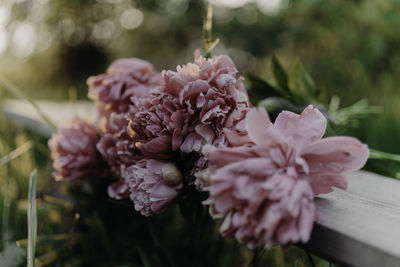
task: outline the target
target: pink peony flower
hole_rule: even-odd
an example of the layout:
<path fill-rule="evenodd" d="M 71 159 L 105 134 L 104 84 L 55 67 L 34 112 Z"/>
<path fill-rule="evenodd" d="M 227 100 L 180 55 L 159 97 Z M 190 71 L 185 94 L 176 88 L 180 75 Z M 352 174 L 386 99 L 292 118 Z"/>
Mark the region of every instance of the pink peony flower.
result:
<path fill-rule="evenodd" d="M 89 90 L 88 94 L 89 98 L 97 102 L 105 110 L 109 112 L 113 111 L 119 113 L 127 112 L 130 103 L 130 99 L 132 96 L 141 97 L 145 96 L 150 89 L 162 85 L 162 76 L 154 70 L 153 66 L 149 62 L 135 58 L 127 58 L 125 59 L 120 59 L 111 64 L 107 70 L 108 73 L 90 77 L 88 81 Z"/>
<path fill-rule="evenodd" d="M 230 131 L 227 135 L 228 141 L 235 146 L 227 148 L 218 148 L 208 145 L 204 147 L 203 152 L 209 160 L 211 165 L 204 176 L 210 196 L 206 203 L 210 205 L 211 214 L 217 217 L 225 217 L 221 229 L 222 234 L 227 237 L 233 237 L 253 248 L 260 245 L 270 246 L 275 242 L 284 245 L 299 242 L 308 242 L 313 224 L 316 218 L 316 211 L 313 199 L 313 195 L 332 191 L 333 186 L 345 189 L 347 185 L 344 173 L 361 168 L 365 163 L 369 154 L 368 147 L 352 137 L 330 137 L 321 139 L 324 134 L 326 126 L 326 118 L 316 109 L 309 105 L 300 115 L 285 111 L 279 114 L 274 124 L 270 122 L 268 115 L 264 109 L 253 109 L 246 115 L 245 126 L 248 136 Z"/>
<path fill-rule="evenodd" d="M 187 132 L 186 125 L 189 118 L 185 114 L 176 97 L 166 92 L 155 89 L 147 97 L 140 99 L 136 98 L 132 100 L 132 104 L 127 115 L 129 122 L 128 131 L 135 142 L 136 149 L 143 155 L 154 158 L 163 159 L 170 158 L 173 154 L 173 152 L 178 150 L 182 143 L 183 135 Z"/>
<path fill-rule="evenodd" d="M 70 126 L 59 128 L 57 133 L 52 136 L 48 143 L 53 161 L 54 175 L 55 179 L 60 181 L 64 180 L 69 182 L 72 181 L 82 180 L 91 176 L 97 173 L 101 164 L 101 158 L 96 148 L 96 144 L 98 140 L 98 131 L 92 124 L 78 117 L 75 117 Z"/>
<path fill-rule="evenodd" d="M 133 201 L 135 210 L 140 212 L 142 215 L 149 216 L 164 212 L 178 195 L 178 191 L 182 186 L 181 182 L 182 178 L 180 172 L 173 163 L 151 159 L 143 159 L 125 169 L 122 175 L 128 185 L 131 199 Z"/>
<path fill-rule="evenodd" d="M 148 95 L 152 88 L 162 85 L 162 78 L 160 74 L 154 71 L 153 66 L 148 62 L 134 58 L 116 60 L 107 70 L 108 73 L 88 78 L 89 92 L 89 97 L 97 103 L 99 114 L 98 124 L 102 134 L 100 139 L 96 147 L 116 175 L 121 175 L 121 169 L 124 169 L 144 157 L 138 151 L 135 146 L 137 142 L 133 140 L 127 130 L 128 122 L 126 114 L 131 103 L 131 97 L 139 99 Z M 110 196 L 117 199 L 127 198 L 125 180 L 121 180 L 110 186 L 108 191 Z"/>
<path fill-rule="evenodd" d="M 135 142 L 129 135 L 127 131 L 128 121 L 125 113 L 118 113 L 113 112 L 109 115 L 108 119 L 102 118 L 99 124 L 103 134 L 101 136 L 96 146 L 103 158 L 108 164 L 113 172 L 114 173 L 119 176 L 121 175 L 121 170 L 133 164 L 144 156 L 138 154 L 135 149 Z M 118 199 L 122 199 L 129 198 L 129 194 L 128 187 L 124 179 L 120 179 L 120 180 L 110 185 L 108 189 L 108 193 L 111 198 Z"/>
<path fill-rule="evenodd" d="M 234 126 L 237 122 L 244 118 L 246 112 L 249 106 L 249 100 L 244 86 L 242 77 L 237 78 L 237 71 L 231 59 L 227 56 L 221 56 L 210 59 L 206 59 L 200 56 L 196 58 L 194 63 L 189 63 L 183 67 L 177 66 L 177 72 L 171 71 L 163 72 L 165 86 L 161 89 L 178 98 L 180 104 L 185 112 L 184 117 L 189 119 L 185 125 L 188 131 L 184 139 L 180 149 L 186 153 L 193 151 L 199 152 L 203 144 L 216 144 L 224 142 L 223 128 Z"/>
<path fill-rule="evenodd" d="M 110 114 L 109 119 L 100 124 L 103 134 L 97 144 L 97 148 L 105 160 L 116 174 L 120 175 L 120 170 L 122 164 L 124 166 L 134 164 L 134 162 L 142 157 L 135 152 L 135 147 L 134 142 L 127 132 L 128 120 L 125 118 L 126 114 L 122 113 L 118 114 L 114 113 L 114 112 Z"/>

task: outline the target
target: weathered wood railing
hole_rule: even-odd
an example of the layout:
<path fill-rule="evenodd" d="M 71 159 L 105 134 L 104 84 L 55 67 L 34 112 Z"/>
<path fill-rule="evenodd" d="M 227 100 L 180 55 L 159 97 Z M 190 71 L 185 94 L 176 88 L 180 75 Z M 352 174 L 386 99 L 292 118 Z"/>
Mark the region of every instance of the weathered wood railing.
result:
<path fill-rule="evenodd" d="M 299 245 L 315 254 L 332 261 L 346 266 L 381 267 L 400 267 L 400 181 L 363 171 L 348 174 L 349 186 L 347 191 L 337 190 L 331 193 L 316 197 L 316 205 L 322 218 L 315 224 L 311 239 L 308 243 Z M 53 131 L 40 117 L 33 107 L 23 101 L 9 100 L 4 103 L 3 111 L 10 120 L 41 133 L 46 136 L 50 136 Z M 92 103 L 86 102 L 57 103 L 39 101 L 38 103 L 44 113 L 58 125 L 68 121 L 75 115 L 86 117 L 95 117 L 95 109 Z"/>

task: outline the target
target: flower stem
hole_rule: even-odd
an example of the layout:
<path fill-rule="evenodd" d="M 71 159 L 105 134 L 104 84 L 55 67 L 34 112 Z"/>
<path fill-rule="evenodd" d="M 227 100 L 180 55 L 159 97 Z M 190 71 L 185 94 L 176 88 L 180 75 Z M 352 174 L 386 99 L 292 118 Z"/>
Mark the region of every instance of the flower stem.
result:
<path fill-rule="evenodd" d="M 398 154 L 394 154 L 381 151 L 373 149 L 370 149 L 370 154 L 369 158 L 372 159 L 390 160 L 393 161 L 400 162 L 400 155 Z"/>
<path fill-rule="evenodd" d="M 216 45 L 218 44 L 219 40 L 219 38 L 215 39 L 217 40 L 212 40 L 212 25 L 213 9 L 212 4 L 209 3 L 207 9 L 207 13 L 205 18 L 203 22 L 203 30 L 202 47 L 204 51 L 206 59 L 211 57 L 211 52 Z"/>

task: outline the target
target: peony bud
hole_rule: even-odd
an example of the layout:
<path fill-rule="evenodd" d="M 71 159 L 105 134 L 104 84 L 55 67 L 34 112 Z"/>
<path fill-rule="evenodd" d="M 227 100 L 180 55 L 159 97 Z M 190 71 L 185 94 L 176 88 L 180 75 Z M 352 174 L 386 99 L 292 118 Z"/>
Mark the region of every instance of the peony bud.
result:
<path fill-rule="evenodd" d="M 180 171 L 176 166 L 177 165 L 170 163 L 168 163 L 164 165 L 162 169 L 162 174 L 163 178 L 168 185 L 173 186 L 180 184 L 182 181 L 182 175 Z"/>

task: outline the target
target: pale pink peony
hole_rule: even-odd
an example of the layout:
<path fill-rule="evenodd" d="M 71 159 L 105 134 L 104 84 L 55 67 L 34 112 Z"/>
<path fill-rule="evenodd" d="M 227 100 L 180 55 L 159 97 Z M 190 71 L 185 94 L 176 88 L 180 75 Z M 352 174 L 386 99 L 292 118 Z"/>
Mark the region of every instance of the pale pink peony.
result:
<path fill-rule="evenodd" d="M 246 136 L 242 132 L 238 133 L 228 131 L 227 138 L 234 147 L 224 148 L 218 148 L 208 145 L 204 147 L 203 152 L 210 161 L 211 165 L 204 176 L 210 196 L 206 203 L 210 205 L 212 215 L 225 218 L 220 230 L 225 237 L 233 237 L 253 248 L 260 245 L 270 246 L 274 243 L 285 245 L 298 242 L 308 242 L 313 224 L 316 218 L 316 210 L 313 200 L 313 195 L 332 191 L 333 186 L 345 189 L 347 185 L 344 173 L 361 168 L 365 163 L 369 154 L 368 147 L 352 137 L 330 137 L 322 139 L 326 126 L 326 118 L 316 109 L 309 105 L 300 115 L 285 111 L 279 114 L 274 124 L 270 122 L 268 115 L 264 109 L 253 109 L 247 113 L 245 122 Z"/>
<path fill-rule="evenodd" d="M 48 143 L 53 161 L 53 166 L 54 170 L 53 174 L 56 180 L 61 181 L 76 181 L 90 178 L 100 171 L 102 160 L 96 148 L 96 144 L 98 140 L 98 132 L 94 125 L 78 117 L 75 117 L 69 126 L 59 128 L 57 133 L 52 136 Z"/>
<path fill-rule="evenodd" d="M 223 55 L 209 59 L 200 56 L 196 58 L 194 63 L 189 63 L 181 67 L 177 66 L 177 72 L 171 71 L 163 72 L 165 84 L 166 85 L 161 89 L 178 98 L 180 104 L 185 112 L 184 118 L 190 118 L 186 125 L 188 131 L 180 148 L 183 152 L 188 153 L 194 151 L 199 152 L 204 144 L 216 144 L 224 142 L 223 128 L 234 126 L 237 122 L 244 118 L 246 112 L 249 106 L 249 100 L 244 86 L 242 77 L 236 78 L 238 72 L 232 61 L 228 56 Z"/>
<path fill-rule="evenodd" d="M 129 121 L 128 132 L 135 142 L 135 149 L 144 156 L 161 159 L 169 158 L 173 156 L 173 152 L 177 151 L 181 146 L 183 138 L 187 131 L 187 124 L 189 119 L 182 108 L 177 97 L 163 91 L 155 89 L 147 97 L 140 99 L 136 98 L 132 98 L 132 104 L 127 115 Z"/>
<path fill-rule="evenodd" d="M 130 196 L 131 200 L 133 201 L 135 210 L 140 212 L 143 216 L 150 216 L 164 212 L 178 195 L 178 191 L 182 186 L 181 182 L 182 178 L 180 172 L 173 163 L 146 158 L 127 168 L 123 171 L 122 176 L 129 188 Z"/>
<path fill-rule="evenodd" d="M 131 96 L 142 97 L 148 94 L 149 90 L 155 87 L 162 85 L 162 78 L 160 74 L 155 71 L 151 63 L 137 58 L 118 59 L 108 67 L 107 73 L 90 77 L 87 82 L 89 87 L 88 96 L 106 111 L 113 111 L 119 113 L 127 112 L 130 102 Z"/>

